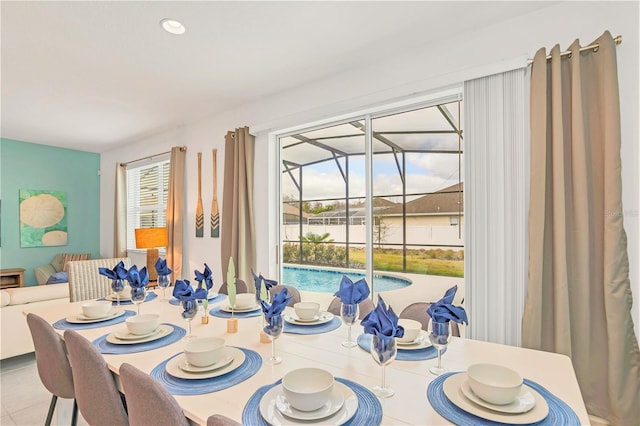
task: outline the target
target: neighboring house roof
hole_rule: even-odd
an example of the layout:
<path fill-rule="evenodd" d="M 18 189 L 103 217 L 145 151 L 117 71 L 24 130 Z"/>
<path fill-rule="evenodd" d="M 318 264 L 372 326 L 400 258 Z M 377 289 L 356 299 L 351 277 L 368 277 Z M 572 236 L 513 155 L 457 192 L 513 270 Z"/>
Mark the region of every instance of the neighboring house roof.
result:
<path fill-rule="evenodd" d="M 283 204 L 282 214 L 289 216 L 299 217 L 300 213 L 300 210 L 291 204 L 290 204 L 286 202 Z M 302 216 L 303 218 L 307 218 L 314 215 L 312 215 L 306 212 L 302 211 Z"/>
<path fill-rule="evenodd" d="M 434 193 L 428 194 L 407 203 L 406 206 L 406 215 L 427 214 L 442 214 L 463 212 L 463 182 L 440 190 Z M 397 205 L 384 211 L 383 215 L 402 215 L 402 205 Z"/>
<path fill-rule="evenodd" d="M 384 211 L 391 206 L 395 206 L 396 204 L 392 202 L 385 199 L 376 198 L 374 201 L 374 209 L 373 207 L 374 214 Z M 349 211 L 349 217 L 365 217 L 365 204 L 363 201 L 362 203 L 354 204 L 350 206 Z M 316 218 L 345 217 L 345 209 L 339 209 L 337 210 L 326 211 L 311 217 Z"/>

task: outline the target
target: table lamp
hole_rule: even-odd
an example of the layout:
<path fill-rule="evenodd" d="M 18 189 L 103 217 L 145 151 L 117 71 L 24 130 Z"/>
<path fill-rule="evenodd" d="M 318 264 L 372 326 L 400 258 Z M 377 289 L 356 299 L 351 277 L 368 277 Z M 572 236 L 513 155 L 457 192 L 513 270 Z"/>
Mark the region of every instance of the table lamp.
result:
<path fill-rule="evenodd" d="M 166 247 L 168 244 L 168 234 L 166 228 L 140 228 L 135 230 L 136 248 L 142 248 L 147 249 L 146 265 L 150 281 L 157 281 L 157 273 L 155 269 L 155 263 L 159 257 L 158 247 Z"/>

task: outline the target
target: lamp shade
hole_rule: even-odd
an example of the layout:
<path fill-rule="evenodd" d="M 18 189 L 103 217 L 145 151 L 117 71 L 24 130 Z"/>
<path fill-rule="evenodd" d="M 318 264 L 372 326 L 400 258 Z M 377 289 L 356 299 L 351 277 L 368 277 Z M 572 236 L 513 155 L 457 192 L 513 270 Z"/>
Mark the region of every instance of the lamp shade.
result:
<path fill-rule="evenodd" d="M 168 244 L 168 234 L 166 228 L 141 228 L 139 229 L 135 229 L 136 247 L 139 248 L 151 248 L 166 247 Z"/>

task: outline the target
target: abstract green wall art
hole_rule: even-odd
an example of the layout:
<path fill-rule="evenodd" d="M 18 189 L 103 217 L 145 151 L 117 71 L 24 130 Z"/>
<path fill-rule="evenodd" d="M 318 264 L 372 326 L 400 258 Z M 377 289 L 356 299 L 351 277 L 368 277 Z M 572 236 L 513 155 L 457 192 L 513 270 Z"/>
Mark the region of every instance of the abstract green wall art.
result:
<path fill-rule="evenodd" d="M 30 247 L 59 246 L 67 245 L 68 240 L 67 229 L 67 197 L 66 192 L 60 191 L 38 190 L 21 190 L 19 192 L 20 216 L 20 235 L 21 247 L 26 248 Z"/>

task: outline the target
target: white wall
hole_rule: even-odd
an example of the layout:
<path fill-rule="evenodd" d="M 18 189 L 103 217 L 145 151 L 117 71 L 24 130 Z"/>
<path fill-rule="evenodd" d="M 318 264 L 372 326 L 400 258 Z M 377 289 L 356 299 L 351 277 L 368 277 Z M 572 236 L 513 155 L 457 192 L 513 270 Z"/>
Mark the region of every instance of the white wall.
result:
<path fill-rule="evenodd" d="M 275 277 L 275 228 L 277 197 L 275 190 L 275 148 L 269 132 L 324 119 L 459 84 L 464 80 L 502 71 L 523 64 L 541 47 L 549 49 L 557 43 L 565 50 L 577 37 L 584 46 L 608 30 L 614 35 L 623 35 L 623 44 L 617 47 L 621 101 L 622 121 L 623 200 L 631 266 L 630 273 L 634 299 L 633 314 L 638 336 L 640 306 L 639 267 L 639 200 L 638 99 L 639 83 L 638 2 L 565 2 L 477 31 L 432 44 L 427 39 L 420 50 L 405 52 L 398 46 L 399 56 L 381 58 L 371 65 L 345 71 L 328 79 L 176 129 L 102 155 L 101 207 L 104 213 L 101 219 L 101 255 L 113 255 L 113 203 L 115 163 L 167 150 L 174 145 L 188 145 L 187 170 L 185 265 L 190 273 L 206 262 L 213 268 L 216 283 L 221 283 L 223 274 L 220 268 L 220 239 L 194 238 L 194 220 L 197 192 L 196 173 L 196 152 L 204 151 L 203 196 L 206 217 L 211 198 L 211 171 L 207 163 L 212 148 L 218 148 L 219 168 L 222 163 L 224 133 L 237 127 L 248 125 L 257 136 L 255 171 L 255 192 L 258 270 Z M 217 190 L 222 195 L 222 181 Z M 258 73 L 261 64 L 255 64 Z"/>

